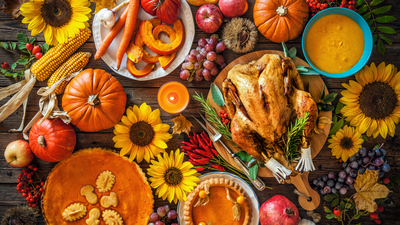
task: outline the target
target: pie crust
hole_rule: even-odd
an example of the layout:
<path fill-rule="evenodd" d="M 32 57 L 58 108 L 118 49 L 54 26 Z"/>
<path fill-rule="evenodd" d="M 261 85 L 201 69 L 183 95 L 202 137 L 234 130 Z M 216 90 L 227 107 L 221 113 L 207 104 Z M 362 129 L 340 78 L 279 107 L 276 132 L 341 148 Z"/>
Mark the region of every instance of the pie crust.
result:
<path fill-rule="evenodd" d="M 69 222 L 63 219 L 62 214 L 65 209 L 71 204 L 78 203 L 85 206 L 88 213 L 94 208 L 99 208 L 102 215 L 107 210 L 111 210 L 116 212 L 121 216 L 122 220 L 129 224 L 147 224 L 149 221 L 149 217 L 153 210 L 154 198 L 150 187 L 146 177 L 141 168 L 134 162 L 129 162 L 128 157 L 122 157 L 118 154 L 106 149 L 98 148 L 91 148 L 77 151 L 68 158 L 62 161 L 55 166 L 49 175 L 45 183 L 42 198 L 42 210 L 43 216 L 47 224 L 52 225 L 65 225 L 86 224 L 85 222 L 89 217 L 89 213 L 75 221 Z M 95 204 L 90 204 L 80 192 L 81 188 L 86 185 L 90 185 L 95 187 L 94 193 L 97 195 L 99 200 L 104 196 L 109 196 L 111 192 L 115 192 L 118 196 L 119 200 L 117 207 L 112 206 L 107 209 L 100 205 L 100 200 Z M 107 192 L 100 192 L 96 187 L 96 178 L 104 171 L 110 171 L 115 177 L 115 182 L 111 190 Z M 100 225 L 106 224 L 102 216 L 97 220 L 100 220 Z"/>
<path fill-rule="evenodd" d="M 247 194 L 240 185 L 230 180 L 223 178 L 212 178 L 204 181 L 200 183 L 188 197 L 184 207 L 184 219 L 186 225 L 196 225 L 200 222 L 207 222 L 210 220 L 204 221 L 194 221 L 194 216 L 193 207 L 198 201 L 199 192 L 204 189 L 205 185 L 209 183 L 210 196 L 212 199 L 212 187 L 225 187 L 230 190 L 230 194 L 235 193 L 233 194 L 245 196 L 246 199 L 244 203 L 240 205 L 241 207 L 241 217 L 240 221 L 233 220 L 233 213 L 222 213 L 218 216 L 222 221 L 214 222 L 216 221 L 211 221 L 213 225 L 250 225 L 251 216 L 251 211 L 249 203 L 249 198 Z M 206 205 L 197 207 L 208 207 L 215 208 L 212 212 L 217 212 L 220 208 L 211 203 L 212 200 L 210 199 L 210 202 Z M 226 192 L 223 188 L 224 194 L 222 199 L 229 201 L 226 197 Z M 208 215 L 204 215 L 205 218 L 209 219 Z M 229 206 L 227 207 L 232 207 L 228 204 L 224 204 Z M 232 198 L 237 199 L 233 195 Z"/>

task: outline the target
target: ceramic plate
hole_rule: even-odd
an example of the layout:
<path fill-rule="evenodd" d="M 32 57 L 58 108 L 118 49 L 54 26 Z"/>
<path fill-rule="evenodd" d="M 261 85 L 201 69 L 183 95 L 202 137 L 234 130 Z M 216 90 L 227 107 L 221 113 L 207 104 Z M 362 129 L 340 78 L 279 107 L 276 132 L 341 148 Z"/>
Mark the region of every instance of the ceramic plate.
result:
<path fill-rule="evenodd" d="M 250 224 L 259 224 L 259 204 L 258 199 L 250 185 L 247 183 L 242 179 L 235 175 L 229 173 L 223 172 L 211 172 L 200 176 L 200 180 L 198 183 L 211 178 L 223 178 L 228 179 L 235 182 L 241 186 L 248 195 L 250 200 L 251 208 L 252 211 Z M 184 206 L 185 202 L 179 202 L 177 207 L 178 221 L 180 225 L 185 225 L 184 216 L 183 214 L 184 210 Z"/>
<path fill-rule="evenodd" d="M 181 8 L 179 18 L 182 19 L 185 29 L 185 41 L 183 46 L 177 53 L 176 57 L 169 67 L 165 70 L 162 69 L 159 63 L 156 64 L 156 69 L 147 76 L 138 78 L 131 75 L 126 66 L 127 55 L 125 54 L 122 61 L 120 69 L 116 71 L 116 53 L 120 42 L 122 38 L 123 28 L 119 33 L 109 47 L 107 51 L 102 58 L 105 63 L 115 72 L 118 74 L 131 79 L 142 81 L 151 80 L 166 76 L 177 68 L 184 60 L 185 56 L 189 54 L 193 42 L 195 31 L 193 17 L 189 6 L 186 1 L 181 1 Z M 93 36 L 96 48 L 96 50 L 109 31 L 110 30 L 101 25 L 99 18 L 96 13 L 94 18 L 92 28 Z M 144 20 L 148 20 L 154 17 L 145 12 L 141 7 L 137 18 Z M 140 70 L 143 69 L 146 64 L 145 62 L 140 62 L 134 65 Z M 170 43 L 169 38 L 162 34 L 161 40 L 165 41 L 166 43 Z M 126 6 L 117 12 L 117 19 L 122 13 Z M 146 47 L 145 49 L 152 55 L 157 55 Z M 116 4 L 119 4 L 125 0 L 118 0 Z"/>

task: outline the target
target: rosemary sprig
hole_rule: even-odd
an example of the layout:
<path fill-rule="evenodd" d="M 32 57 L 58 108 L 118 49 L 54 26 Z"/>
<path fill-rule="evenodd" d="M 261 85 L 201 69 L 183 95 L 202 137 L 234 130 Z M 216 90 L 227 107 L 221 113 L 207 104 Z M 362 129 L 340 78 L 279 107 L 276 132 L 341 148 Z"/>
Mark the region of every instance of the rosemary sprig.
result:
<path fill-rule="evenodd" d="M 205 112 L 207 120 L 214 126 L 217 131 L 221 133 L 226 140 L 231 141 L 232 141 L 231 131 L 230 133 L 229 128 L 229 127 L 223 124 L 217 112 L 214 107 L 212 107 L 208 101 L 204 98 L 202 93 L 200 94 L 199 95 L 196 91 L 194 96 L 193 94 L 194 99 L 200 102 L 203 108 L 204 109 L 200 111 Z"/>
<path fill-rule="evenodd" d="M 301 117 L 294 122 L 294 124 L 291 123 L 291 125 L 287 135 L 287 140 L 285 140 L 283 136 L 283 141 L 285 149 L 285 155 L 286 159 L 289 163 L 296 159 L 300 157 L 301 153 L 301 152 L 298 147 L 299 147 L 303 135 L 303 131 L 305 128 L 305 124 L 306 126 L 309 122 L 308 121 L 309 113 L 307 113 L 302 117 Z"/>

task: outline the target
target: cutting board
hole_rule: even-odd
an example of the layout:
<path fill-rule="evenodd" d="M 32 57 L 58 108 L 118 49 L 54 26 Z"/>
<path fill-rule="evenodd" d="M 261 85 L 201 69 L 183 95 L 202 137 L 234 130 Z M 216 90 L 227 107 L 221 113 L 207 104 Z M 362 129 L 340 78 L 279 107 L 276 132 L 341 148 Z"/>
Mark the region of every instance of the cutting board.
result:
<path fill-rule="evenodd" d="M 320 203 L 320 195 L 310 187 L 308 180 L 308 172 L 291 176 L 287 182 L 294 184 L 299 191 L 305 195 L 311 197 L 311 202 L 302 197 L 299 197 L 299 202 L 302 207 L 307 210 L 314 210 Z M 238 64 L 246 64 L 254 60 L 257 60 L 265 54 L 277 54 L 284 58 L 284 52 L 272 50 L 263 50 L 250 53 L 242 56 L 238 58 L 225 67 L 219 74 L 214 83 L 222 92 L 222 85 L 223 81 L 227 76 L 231 68 Z M 318 102 L 320 96 L 324 85 L 322 78 L 318 75 L 303 75 L 301 78 L 304 84 L 305 89 L 312 95 L 314 101 Z M 313 134 L 311 141 L 312 158 L 314 158 L 320 151 L 324 145 L 327 139 L 331 126 L 330 124 L 325 126 L 323 134 Z M 213 143 L 216 149 L 224 159 L 234 166 L 239 169 L 236 163 L 219 143 Z M 273 177 L 272 172 L 266 168 L 261 168 L 258 172 L 258 176 L 263 177 Z M 296 57 L 294 61 L 295 65 L 300 65 L 310 67 L 308 63 L 300 58 Z M 211 92 L 209 92 L 207 98 L 211 105 L 218 110 L 221 108 L 214 102 L 211 96 Z M 332 119 L 332 112 L 325 112 L 321 111 L 318 117 L 324 116 Z M 227 141 L 223 141 L 235 152 L 241 151 L 240 150 Z M 327 89 L 325 89 L 325 95 L 329 94 Z"/>

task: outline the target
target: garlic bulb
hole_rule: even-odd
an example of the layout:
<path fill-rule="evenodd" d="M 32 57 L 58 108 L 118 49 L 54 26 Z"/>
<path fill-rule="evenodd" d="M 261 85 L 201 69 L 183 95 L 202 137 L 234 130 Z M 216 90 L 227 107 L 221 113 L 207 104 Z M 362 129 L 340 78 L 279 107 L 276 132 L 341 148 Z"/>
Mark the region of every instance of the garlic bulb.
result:
<path fill-rule="evenodd" d="M 129 1 L 125 1 L 123 2 L 114 8 L 112 9 L 104 8 L 100 10 L 97 14 L 97 15 L 99 18 L 101 23 L 105 28 L 110 29 L 113 27 L 116 21 L 116 12 L 123 7 L 129 3 Z"/>
<path fill-rule="evenodd" d="M 298 225 L 314 225 L 316 224 L 312 221 L 305 219 L 301 219 L 303 220 L 299 221 Z"/>

